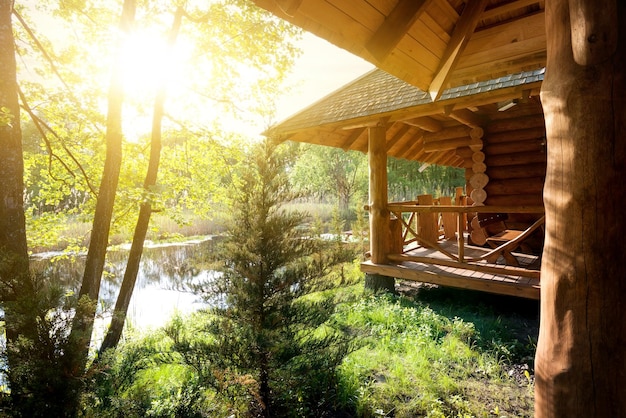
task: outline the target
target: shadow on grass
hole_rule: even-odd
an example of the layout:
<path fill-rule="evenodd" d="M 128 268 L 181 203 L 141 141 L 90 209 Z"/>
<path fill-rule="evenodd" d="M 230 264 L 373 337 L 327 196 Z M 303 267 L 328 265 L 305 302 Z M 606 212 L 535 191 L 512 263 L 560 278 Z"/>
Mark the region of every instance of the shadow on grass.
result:
<path fill-rule="evenodd" d="M 409 282 L 399 281 L 396 290 L 411 301 L 428 306 L 437 313 L 450 319 L 459 318 L 466 322 L 470 322 L 474 324 L 479 337 L 475 342 L 477 349 L 495 351 L 501 356 L 503 361 L 512 365 L 519 363 L 525 363 L 533 370 L 533 362 L 539 330 L 539 301 L 534 300 L 462 289 L 448 288 Z"/>

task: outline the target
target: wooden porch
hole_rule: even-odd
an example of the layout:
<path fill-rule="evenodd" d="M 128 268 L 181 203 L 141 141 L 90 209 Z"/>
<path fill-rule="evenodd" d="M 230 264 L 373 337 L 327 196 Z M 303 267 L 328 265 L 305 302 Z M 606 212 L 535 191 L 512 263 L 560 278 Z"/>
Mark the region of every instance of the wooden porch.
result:
<path fill-rule="evenodd" d="M 388 250 L 381 261 L 368 260 L 361 264 L 361 269 L 366 273 L 451 287 L 461 288 L 533 299 L 540 299 L 540 251 L 536 255 L 516 251 L 522 242 L 533 235 L 543 235 L 543 207 L 530 206 L 526 207 L 492 206 L 420 205 L 416 202 L 400 202 L 387 204 L 390 215 Z M 536 221 L 531 224 L 514 239 L 489 248 L 469 244 L 468 220 L 479 214 L 499 213 L 525 214 L 537 217 Z"/>

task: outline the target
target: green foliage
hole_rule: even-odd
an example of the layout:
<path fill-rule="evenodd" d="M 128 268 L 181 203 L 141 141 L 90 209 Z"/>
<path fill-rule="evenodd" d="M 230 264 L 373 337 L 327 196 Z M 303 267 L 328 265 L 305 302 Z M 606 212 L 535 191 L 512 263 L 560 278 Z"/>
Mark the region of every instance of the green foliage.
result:
<path fill-rule="evenodd" d="M 326 321 L 334 310 L 334 301 L 327 297 L 307 297 L 337 284 L 337 279 L 328 276 L 334 263 L 353 255 L 334 243 L 312 238 L 301 227 L 306 219 L 303 213 L 283 210 L 283 205 L 297 196 L 290 191 L 285 169 L 290 157 L 287 147 L 278 148 L 268 141 L 260 144 L 251 151 L 247 167 L 240 171 L 240 181 L 233 198 L 233 218 L 229 224 L 228 238 L 220 254 L 223 260 L 220 274 L 204 285 L 205 298 L 216 306 L 213 319 L 203 333 L 213 336 L 201 350 L 194 349 L 197 345 L 177 336 L 173 339 L 187 342 L 177 346 L 185 359 L 205 358 L 204 362 L 192 361 L 188 363 L 211 365 L 211 373 L 199 371 L 204 380 L 224 396 L 223 385 L 214 376 L 232 375 L 241 378 L 249 376 L 254 385 L 240 388 L 235 394 L 245 393 L 250 413 L 263 415 L 271 411 L 271 416 L 307 416 L 313 409 L 332 410 L 332 400 L 320 393 L 321 387 L 333 391 L 336 368 L 348 349 L 344 334 Z"/>
<path fill-rule="evenodd" d="M 69 368 L 70 360 L 83 348 L 73 343 L 68 337 L 70 326 L 74 312 L 87 308 L 90 302 L 83 299 L 77 300 L 74 294 L 55 283 L 42 276 L 34 276 L 31 281 L 33 288 L 28 291 L 19 292 L 16 299 L 3 302 L 3 310 L 13 318 L 13 323 L 6 324 L 8 333 L 12 329 L 18 329 L 22 331 L 18 338 L 10 343 L 2 353 L 2 364 L 7 365 L 10 358 L 13 367 L 2 371 L 8 379 L 13 404 L 7 406 L 14 416 L 43 416 L 43 410 L 47 414 L 61 417 L 71 415 L 72 407 L 78 404 L 83 385 L 82 381 L 71 375 Z"/>
<path fill-rule="evenodd" d="M 391 415 L 398 417 L 490 417 L 495 409 L 507 416 L 532 416 L 532 393 L 519 386 L 505 375 L 504 360 L 521 361 L 510 357 L 505 360 L 492 343 L 483 344 L 498 335 L 499 342 L 495 346 L 513 344 L 517 339 L 506 331 L 506 327 L 516 323 L 516 319 L 500 317 L 496 312 L 474 312 L 473 322 L 463 319 L 474 311 L 471 301 L 457 301 L 450 310 L 438 301 L 429 303 L 387 295 L 366 295 L 358 302 L 341 306 L 336 315 L 337 320 L 365 338 L 367 345 L 348 355 L 341 366 L 341 400 L 355 408 L 357 416 L 369 417 Z"/>
<path fill-rule="evenodd" d="M 454 196 L 456 187 L 464 187 L 466 182 L 463 169 L 434 165 L 430 165 L 420 172 L 420 168 L 422 163 L 393 158 L 388 158 L 388 173 L 389 197 L 391 201 L 410 200 L 415 200 L 418 195 L 425 194 L 431 194 L 435 196 Z"/>

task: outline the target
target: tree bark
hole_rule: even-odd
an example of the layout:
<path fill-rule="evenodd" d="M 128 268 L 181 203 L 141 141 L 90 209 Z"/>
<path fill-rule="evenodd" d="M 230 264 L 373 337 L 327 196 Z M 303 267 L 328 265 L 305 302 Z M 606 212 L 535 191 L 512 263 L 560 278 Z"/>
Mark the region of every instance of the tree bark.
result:
<path fill-rule="evenodd" d="M 24 188 L 23 175 L 22 133 L 21 132 L 14 42 L 12 22 L 13 1 L 0 0 L 0 106 L 3 116 L 0 126 L 0 293 L 6 329 L 8 369 L 8 377 L 13 401 L 16 406 L 22 404 L 22 396 L 28 396 L 24 391 L 20 382 L 25 381 L 14 375 L 20 366 L 21 358 L 18 350 L 13 350 L 13 345 L 18 341 L 18 337 L 23 337 L 36 342 L 37 331 L 35 315 L 32 309 L 28 309 L 28 302 L 32 303 L 34 292 L 29 272 L 23 193 Z"/>
<path fill-rule="evenodd" d="M 539 418 L 552 417 L 626 417 L 626 303 L 626 264 L 622 261 L 626 250 L 626 223 L 622 217 L 626 202 L 626 141 L 623 136 L 626 130 L 626 6 L 622 1 L 612 0 L 599 3 L 593 0 L 552 0 L 546 2 L 546 30 L 548 42 L 547 70 L 541 93 L 546 119 L 548 159 L 544 198 L 546 210 L 546 236 L 541 275 L 541 314 L 540 333 L 536 357 L 535 416 Z"/>
<path fill-rule="evenodd" d="M 114 310 L 111 323 L 99 351 L 100 355 L 108 349 L 116 347 L 121 337 L 130 301 L 135 285 L 139 269 L 145 239 L 147 232 L 152 211 L 152 206 L 149 196 L 152 188 L 156 185 L 160 161 L 161 151 L 162 123 L 166 93 L 166 78 L 164 74 L 155 98 L 153 113 L 150 154 L 149 164 L 144 182 L 144 192 L 148 195 L 141 205 L 128 258 L 124 276 Z M 184 9 L 179 6 L 175 14 L 168 41 L 168 49 L 173 48 L 181 26 Z M 171 59 L 169 50 L 162 55 L 164 60 Z"/>
<path fill-rule="evenodd" d="M 73 375 L 82 375 L 87 361 L 97 303 L 108 243 L 111 222 L 122 159 L 122 107 L 124 99 L 123 82 L 123 72 L 124 64 L 120 52 L 114 65 L 109 92 L 106 135 L 106 157 L 96 205 L 90 241 L 81 288 L 79 294 L 81 301 L 77 308 L 71 331 L 70 340 L 79 347 L 77 356 L 71 363 L 69 373 Z M 128 33 L 131 29 L 134 20 L 136 5 L 136 0 L 125 0 L 120 22 L 121 33 Z"/>

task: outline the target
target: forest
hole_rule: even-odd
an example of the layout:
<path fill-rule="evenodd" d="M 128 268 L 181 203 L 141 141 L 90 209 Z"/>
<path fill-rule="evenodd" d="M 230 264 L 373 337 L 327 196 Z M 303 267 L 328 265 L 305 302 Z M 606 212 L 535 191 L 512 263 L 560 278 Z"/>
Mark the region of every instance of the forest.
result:
<path fill-rule="evenodd" d="M 0 1 L 0 238 L 0 298 L 3 332 L 0 416 L 173 417 L 413 417 L 532 416 L 533 388 L 532 363 L 538 328 L 534 302 L 407 285 L 397 294 L 377 294 L 364 289 L 360 266 L 367 239 L 367 155 L 260 136 L 275 120 L 275 102 L 290 87 L 284 83 L 299 54 L 300 31 L 244 0 L 192 1 L 44 1 L 38 3 Z M 221 237 L 216 250 L 201 260 L 203 268 L 216 272 L 206 280 L 180 282 L 181 289 L 204 301 L 204 307 L 188 315 L 175 315 L 160 327 L 141 333 L 126 321 L 146 241 L 183 241 L 208 234 Z M 466 181 L 462 170 L 389 158 L 389 199 L 406 201 L 420 194 L 449 195 Z M 84 261 L 78 282 L 50 277 L 32 267 L 34 254 L 55 251 L 48 263 L 79 258 Z M 124 270 L 116 273 L 120 288 L 113 305 L 102 308 L 101 292 L 111 249 L 120 244 L 128 244 Z M 102 329 L 101 316 L 109 318 Z M 342 239 L 351 230 L 352 240 Z"/>

